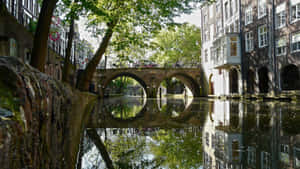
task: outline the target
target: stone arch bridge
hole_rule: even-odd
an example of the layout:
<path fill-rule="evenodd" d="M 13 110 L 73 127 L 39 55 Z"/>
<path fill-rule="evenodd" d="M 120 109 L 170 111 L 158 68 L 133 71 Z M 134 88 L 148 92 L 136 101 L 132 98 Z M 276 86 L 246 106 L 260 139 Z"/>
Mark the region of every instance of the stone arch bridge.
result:
<path fill-rule="evenodd" d="M 148 98 L 156 98 L 158 89 L 162 81 L 168 78 L 176 77 L 178 79 L 188 87 L 193 93 L 194 97 L 207 96 L 207 90 L 208 86 L 207 79 L 204 72 L 202 68 L 121 68 L 119 69 L 98 69 L 95 75 L 93 80 L 96 87 L 97 87 L 98 91 L 103 98 L 104 94 L 104 91 L 110 82 L 118 77 L 126 76 L 134 79 L 139 82 L 144 89 L 146 93 Z"/>

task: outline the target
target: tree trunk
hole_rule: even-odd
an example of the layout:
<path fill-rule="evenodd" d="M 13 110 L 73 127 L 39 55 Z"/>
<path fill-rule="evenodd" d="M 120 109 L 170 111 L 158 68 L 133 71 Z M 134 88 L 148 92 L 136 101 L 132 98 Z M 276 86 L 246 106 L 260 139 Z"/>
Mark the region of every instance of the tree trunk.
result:
<path fill-rule="evenodd" d="M 77 87 L 79 90 L 84 91 L 88 91 L 89 87 L 89 84 L 92 79 L 97 67 L 97 66 L 99 63 L 109 44 L 109 42 L 111 38 L 113 33 L 113 29 L 115 25 L 116 24 L 109 24 L 106 32 L 99 47 L 91 61 L 88 64 L 85 70 L 83 71 L 78 80 Z"/>
<path fill-rule="evenodd" d="M 72 17 L 70 24 L 68 36 L 68 42 L 66 50 L 66 55 L 64 61 L 63 74 L 62 78 L 63 82 L 65 82 L 69 83 L 70 81 L 69 76 L 70 64 L 71 52 L 73 40 L 74 32 L 74 20 Z"/>
<path fill-rule="evenodd" d="M 42 4 L 42 6 L 37 25 L 37 27 L 34 38 L 34 43 L 32 53 L 31 65 L 36 68 L 42 72 L 44 72 L 45 63 L 47 54 L 48 38 L 50 27 L 52 15 L 58 0 L 44 0 Z"/>
<path fill-rule="evenodd" d="M 106 148 L 97 132 L 95 129 L 91 129 L 87 130 L 87 132 L 88 137 L 93 141 L 93 142 L 96 146 L 98 150 L 99 150 L 102 157 L 105 163 L 107 168 L 110 169 L 114 169 L 112 160 L 110 158 L 109 154 L 106 149 Z"/>

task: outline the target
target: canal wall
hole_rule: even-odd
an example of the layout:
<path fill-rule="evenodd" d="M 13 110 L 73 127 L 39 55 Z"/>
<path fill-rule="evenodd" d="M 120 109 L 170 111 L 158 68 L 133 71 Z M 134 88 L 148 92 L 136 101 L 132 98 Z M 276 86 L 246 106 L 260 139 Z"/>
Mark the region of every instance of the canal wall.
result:
<path fill-rule="evenodd" d="M 96 96 L 92 94 L 79 92 L 39 71 L 24 63 L 19 58 L 13 57 L 0 57 L 0 153 L 0 165 L 2 169 L 18 169 L 22 168 L 31 169 L 55 169 L 66 168 L 70 169 L 75 167 L 82 130 L 88 114 L 93 109 L 93 102 L 97 100 Z"/>

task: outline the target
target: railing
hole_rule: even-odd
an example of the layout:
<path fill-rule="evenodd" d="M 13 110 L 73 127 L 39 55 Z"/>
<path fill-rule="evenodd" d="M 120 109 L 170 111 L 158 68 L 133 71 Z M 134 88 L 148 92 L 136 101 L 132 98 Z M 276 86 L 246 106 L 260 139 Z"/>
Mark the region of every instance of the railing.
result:
<path fill-rule="evenodd" d="M 164 65 L 148 66 L 147 65 L 141 66 L 128 65 L 118 66 L 110 66 L 106 67 L 106 69 L 118 69 L 135 68 L 159 68 L 166 69 L 170 68 L 168 69 L 175 68 L 181 69 L 194 68 L 201 68 L 201 64 L 199 63 L 200 64 L 188 65 L 182 65 L 178 66 L 174 65 L 168 66 Z M 100 65 L 102 66 L 98 66 L 98 69 L 105 69 L 105 67 L 104 65 Z"/>

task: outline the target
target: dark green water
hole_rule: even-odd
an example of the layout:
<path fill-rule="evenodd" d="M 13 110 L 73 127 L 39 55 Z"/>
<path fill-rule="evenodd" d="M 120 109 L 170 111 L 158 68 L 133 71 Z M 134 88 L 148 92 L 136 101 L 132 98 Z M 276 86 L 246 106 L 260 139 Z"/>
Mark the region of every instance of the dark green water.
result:
<path fill-rule="evenodd" d="M 88 130 L 96 130 L 116 168 L 162 168 L 195 169 L 201 168 L 224 169 L 279 169 L 300 168 L 300 104 L 288 102 L 261 102 L 239 101 L 232 100 L 228 101 L 202 99 L 198 98 L 190 99 L 147 99 L 122 97 L 118 98 L 104 99 L 97 104 L 86 126 L 86 131 L 82 140 L 80 160 L 83 168 L 88 169 L 95 169 L 106 168 L 100 152 L 96 147 L 93 140 L 86 134 Z"/>

